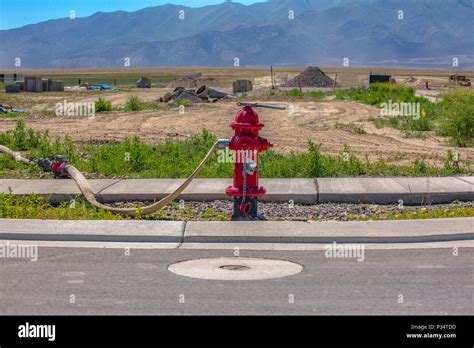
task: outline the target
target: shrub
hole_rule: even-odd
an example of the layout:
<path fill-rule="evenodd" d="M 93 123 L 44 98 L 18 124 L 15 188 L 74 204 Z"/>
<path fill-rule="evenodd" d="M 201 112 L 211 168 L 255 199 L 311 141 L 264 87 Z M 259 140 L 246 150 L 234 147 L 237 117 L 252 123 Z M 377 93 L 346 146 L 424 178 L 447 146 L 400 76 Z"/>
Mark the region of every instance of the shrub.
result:
<path fill-rule="evenodd" d="M 108 101 L 101 97 L 95 103 L 95 112 L 112 111 L 112 103 L 109 101 Z"/>
<path fill-rule="evenodd" d="M 139 97 L 135 95 L 130 95 L 128 98 L 128 99 L 125 106 L 125 111 L 139 111 L 143 109 L 143 104 Z"/>
<path fill-rule="evenodd" d="M 441 96 L 442 100 L 438 107 L 436 112 L 439 122 L 437 131 L 441 135 L 450 137 L 453 144 L 462 147 L 466 147 L 473 144 L 474 134 L 474 91 L 470 90 L 457 89 L 446 92 Z"/>

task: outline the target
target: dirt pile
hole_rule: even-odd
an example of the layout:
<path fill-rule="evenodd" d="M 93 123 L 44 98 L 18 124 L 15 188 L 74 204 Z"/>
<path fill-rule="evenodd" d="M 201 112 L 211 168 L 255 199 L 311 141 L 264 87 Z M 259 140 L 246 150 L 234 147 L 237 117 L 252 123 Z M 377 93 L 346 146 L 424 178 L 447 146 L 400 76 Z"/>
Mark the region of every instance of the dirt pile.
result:
<path fill-rule="evenodd" d="M 321 70 L 317 67 L 313 67 L 309 66 L 305 71 L 295 77 L 284 84 L 283 87 L 333 87 L 335 82 L 335 81 L 328 76 Z"/>

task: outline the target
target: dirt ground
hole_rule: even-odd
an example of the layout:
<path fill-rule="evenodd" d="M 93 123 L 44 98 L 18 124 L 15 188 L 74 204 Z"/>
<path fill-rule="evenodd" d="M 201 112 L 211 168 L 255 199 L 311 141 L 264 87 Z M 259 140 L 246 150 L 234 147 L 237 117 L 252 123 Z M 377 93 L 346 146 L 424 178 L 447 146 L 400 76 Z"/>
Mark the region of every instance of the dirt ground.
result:
<path fill-rule="evenodd" d="M 262 136 L 268 138 L 274 145 L 274 151 L 281 153 L 299 152 L 308 149 L 308 139 L 321 145 L 322 152 L 330 154 L 339 154 L 347 143 L 353 152 L 362 159 L 366 156 L 372 160 L 382 158 L 390 163 L 405 164 L 424 156 L 429 164 L 442 165 L 449 149 L 459 153 L 461 161 L 468 161 L 474 164 L 474 149 L 451 148 L 445 145 L 446 140 L 430 134 L 426 139 L 408 138 L 398 130 L 386 127 L 378 129 L 368 119 L 381 115 L 378 108 L 350 101 L 337 101 L 330 98 L 323 101 L 312 101 L 295 98 L 264 98 L 258 96 L 271 86 L 271 79 L 266 76 L 257 76 L 267 72 L 253 71 L 255 91 L 249 94 L 255 96 L 252 101 L 270 102 L 290 106 L 294 112 L 265 109 L 257 110 L 265 127 L 262 131 Z M 125 91 L 97 92 L 32 93 L 6 94 L 0 91 L 0 103 L 12 104 L 29 112 L 29 117 L 25 119 L 26 125 L 40 131 L 48 130 L 51 136 L 63 136 L 67 134 L 75 141 L 80 142 L 92 140 L 96 142 L 118 141 L 136 134 L 149 143 L 161 142 L 167 138 L 183 139 L 207 129 L 220 138 L 228 138 L 233 134 L 229 126 L 239 109 L 236 100 L 227 100 L 209 104 L 200 104 L 186 108 L 184 114 L 180 114 L 178 109 L 165 106 L 161 109 L 136 112 L 116 112 L 99 113 L 92 119 L 85 117 L 57 117 L 45 114 L 44 111 L 54 111 L 56 103 L 65 101 L 72 102 L 93 102 L 102 96 L 116 106 L 123 105 L 131 93 L 137 95 L 144 101 L 157 101 L 169 88 L 135 89 Z M 14 128 L 16 123 L 15 118 L 0 118 L 0 132 Z M 365 74 L 365 70 L 352 72 L 352 77 L 346 77 L 340 80 L 356 84 Z M 289 70 L 282 74 L 276 74 L 278 82 L 291 77 L 298 71 Z M 425 70 L 417 76 L 411 71 L 407 71 L 404 76 L 414 76 L 418 79 L 428 75 Z M 443 79 L 435 74 L 432 79 Z M 359 134 L 361 129 L 365 130 L 365 134 Z"/>

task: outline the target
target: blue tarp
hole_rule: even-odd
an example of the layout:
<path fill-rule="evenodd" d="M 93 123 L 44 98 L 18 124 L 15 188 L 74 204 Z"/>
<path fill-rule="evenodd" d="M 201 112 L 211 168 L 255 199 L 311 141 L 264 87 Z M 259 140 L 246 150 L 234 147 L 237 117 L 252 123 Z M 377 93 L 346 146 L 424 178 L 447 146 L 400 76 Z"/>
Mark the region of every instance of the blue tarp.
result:
<path fill-rule="evenodd" d="M 106 84 L 94 84 L 89 87 L 93 90 L 110 90 L 113 88 L 110 85 Z"/>

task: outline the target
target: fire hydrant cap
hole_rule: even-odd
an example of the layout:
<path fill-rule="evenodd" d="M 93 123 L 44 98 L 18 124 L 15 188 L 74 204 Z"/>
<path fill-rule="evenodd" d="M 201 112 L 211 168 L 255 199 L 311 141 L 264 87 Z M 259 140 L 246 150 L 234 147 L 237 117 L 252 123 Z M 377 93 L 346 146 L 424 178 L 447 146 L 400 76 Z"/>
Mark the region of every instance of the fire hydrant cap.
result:
<path fill-rule="evenodd" d="M 259 122 L 259 116 L 251 107 L 247 106 L 243 108 L 237 113 L 235 120 L 236 123 L 247 124 L 258 124 Z"/>

